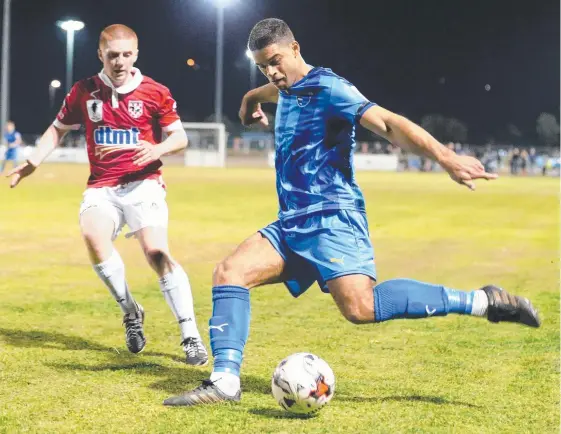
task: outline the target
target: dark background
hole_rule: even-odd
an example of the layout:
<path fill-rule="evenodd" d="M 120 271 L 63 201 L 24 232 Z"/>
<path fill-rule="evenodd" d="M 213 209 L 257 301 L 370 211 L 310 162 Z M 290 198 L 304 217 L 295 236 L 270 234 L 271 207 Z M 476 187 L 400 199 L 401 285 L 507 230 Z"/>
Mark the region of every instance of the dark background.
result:
<path fill-rule="evenodd" d="M 374 1 L 344 0 L 238 0 L 225 9 L 224 114 L 235 122 L 240 99 L 249 87 L 249 61 L 245 56 L 247 36 L 255 22 L 268 17 L 279 17 L 288 22 L 301 46 L 305 60 L 312 65 L 329 67 L 352 82 L 370 99 L 417 122 L 426 114 L 435 113 L 459 119 L 468 126 L 468 142 L 483 143 L 491 139 L 507 140 L 513 124 L 520 132 L 520 140 L 530 143 L 536 142 L 536 119 L 541 112 L 559 113 L 559 69 L 560 63 L 559 2 L 547 0 L 532 1 L 474 0 L 468 2 L 425 0 Z M 58 19 L 73 18 L 84 21 L 87 27 L 76 34 L 74 81 L 97 73 L 102 67 L 96 55 L 99 32 L 109 24 L 122 23 L 132 27 L 140 38 L 139 70 L 169 87 L 178 101 L 180 113 L 184 121 L 203 121 L 213 114 L 216 23 L 216 7 L 208 0 L 13 0 L 11 44 L 11 116 L 23 133 L 42 133 L 56 112 L 49 109 L 48 86 L 55 77 L 65 84 L 65 33 L 54 24 Z M 187 58 L 196 59 L 199 69 L 186 66 Z M 60 89 L 56 97 L 56 107 L 62 100 L 64 91 Z M 264 83 L 264 78 L 258 73 L 258 83 Z"/>

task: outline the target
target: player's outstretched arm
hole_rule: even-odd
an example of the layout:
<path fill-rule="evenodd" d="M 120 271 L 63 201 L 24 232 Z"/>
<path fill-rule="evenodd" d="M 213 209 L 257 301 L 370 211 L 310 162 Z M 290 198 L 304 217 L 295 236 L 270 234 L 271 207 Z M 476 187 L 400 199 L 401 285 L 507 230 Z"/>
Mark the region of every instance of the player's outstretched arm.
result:
<path fill-rule="evenodd" d="M 360 122 L 362 126 L 379 135 L 407 151 L 426 156 L 439 163 L 448 173 L 454 181 L 471 189 L 475 189 L 474 180 L 479 179 L 491 180 L 498 178 L 496 174 L 486 172 L 481 162 L 472 156 L 460 156 L 443 145 L 424 129 L 402 116 L 396 114 L 379 106 L 373 106 L 366 111 L 361 118 Z"/>
<path fill-rule="evenodd" d="M 268 120 L 261 108 L 262 103 L 278 103 L 278 90 L 276 86 L 270 83 L 251 90 L 244 95 L 239 112 L 239 116 L 242 124 L 246 126 L 258 122 L 264 125 L 268 125 Z"/>
<path fill-rule="evenodd" d="M 52 125 L 44 132 L 44 133 L 38 142 L 36 148 L 25 162 L 15 168 L 6 175 L 6 176 L 11 178 L 10 187 L 14 189 L 22 179 L 32 174 L 35 170 L 50 154 L 58 145 L 66 133 L 67 132 Z"/>
<path fill-rule="evenodd" d="M 168 133 L 168 137 L 162 142 L 155 145 L 143 140 L 139 141 L 139 146 L 136 152 L 132 158 L 136 166 L 143 166 L 159 159 L 160 157 L 171 154 L 186 148 L 188 144 L 188 139 L 185 130 L 181 128 L 181 129 L 174 130 Z"/>

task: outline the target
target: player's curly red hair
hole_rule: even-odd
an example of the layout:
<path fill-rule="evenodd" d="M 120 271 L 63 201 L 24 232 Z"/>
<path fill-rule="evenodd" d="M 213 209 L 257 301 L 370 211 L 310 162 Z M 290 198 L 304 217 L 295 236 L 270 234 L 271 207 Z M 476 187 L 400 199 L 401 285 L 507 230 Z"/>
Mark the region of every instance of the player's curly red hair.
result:
<path fill-rule="evenodd" d="M 135 32 L 129 27 L 125 25 L 121 24 L 114 24 L 109 26 L 108 26 L 101 32 L 99 40 L 99 47 L 104 46 L 107 41 L 119 39 L 133 39 L 138 42 L 138 38 Z"/>

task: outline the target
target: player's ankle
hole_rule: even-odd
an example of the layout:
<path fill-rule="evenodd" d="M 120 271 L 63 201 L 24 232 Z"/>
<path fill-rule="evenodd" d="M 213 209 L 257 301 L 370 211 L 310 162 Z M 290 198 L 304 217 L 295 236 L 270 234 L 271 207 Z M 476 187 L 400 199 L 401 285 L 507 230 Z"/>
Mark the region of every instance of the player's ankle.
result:
<path fill-rule="evenodd" d="M 232 373 L 224 372 L 212 372 L 210 379 L 220 390 L 222 392 L 229 396 L 234 396 L 240 389 L 240 377 Z"/>
<path fill-rule="evenodd" d="M 473 297 L 472 306 L 470 314 L 474 316 L 486 316 L 488 308 L 489 302 L 487 296 L 483 290 L 477 290 L 473 292 Z"/>

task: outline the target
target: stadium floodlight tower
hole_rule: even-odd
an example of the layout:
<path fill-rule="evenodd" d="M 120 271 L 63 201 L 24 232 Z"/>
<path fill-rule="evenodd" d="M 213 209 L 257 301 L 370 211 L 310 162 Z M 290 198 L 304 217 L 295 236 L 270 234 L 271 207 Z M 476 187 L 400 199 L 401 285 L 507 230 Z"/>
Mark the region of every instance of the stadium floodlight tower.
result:
<path fill-rule="evenodd" d="M 215 89 L 215 122 L 222 123 L 223 88 L 223 63 L 224 41 L 224 9 L 236 0 L 214 0 L 214 3 L 217 9 L 217 28 L 216 51 Z"/>
<path fill-rule="evenodd" d="M 183 122 L 183 126 L 189 138 L 189 145 L 184 154 L 184 164 L 187 166 L 198 166 L 225 167 L 226 163 L 226 148 L 227 136 L 223 119 L 223 63 L 224 41 L 224 12 L 225 8 L 235 2 L 235 0 L 212 0 L 217 11 L 216 54 L 215 85 L 214 116 L 214 122 Z"/>
<path fill-rule="evenodd" d="M 65 31 L 67 35 L 66 58 L 66 91 L 69 92 L 71 88 L 73 80 L 73 67 L 74 45 L 74 36 L 76 32 L 84 28 L 85 24 L 81 21 L 75 20 L 68 20 L 64 21 L 58 21 L 57 25 Z"/>
<path fill-rule="evenodd" d="M 9 116 L 9 89 L 10 51 L 10 39 L 11 17 L 11 0 L 4 0 L 3 15 L 2 45 L 2 58 L 0 92 L 0 128 L 4 128 Z"/>

